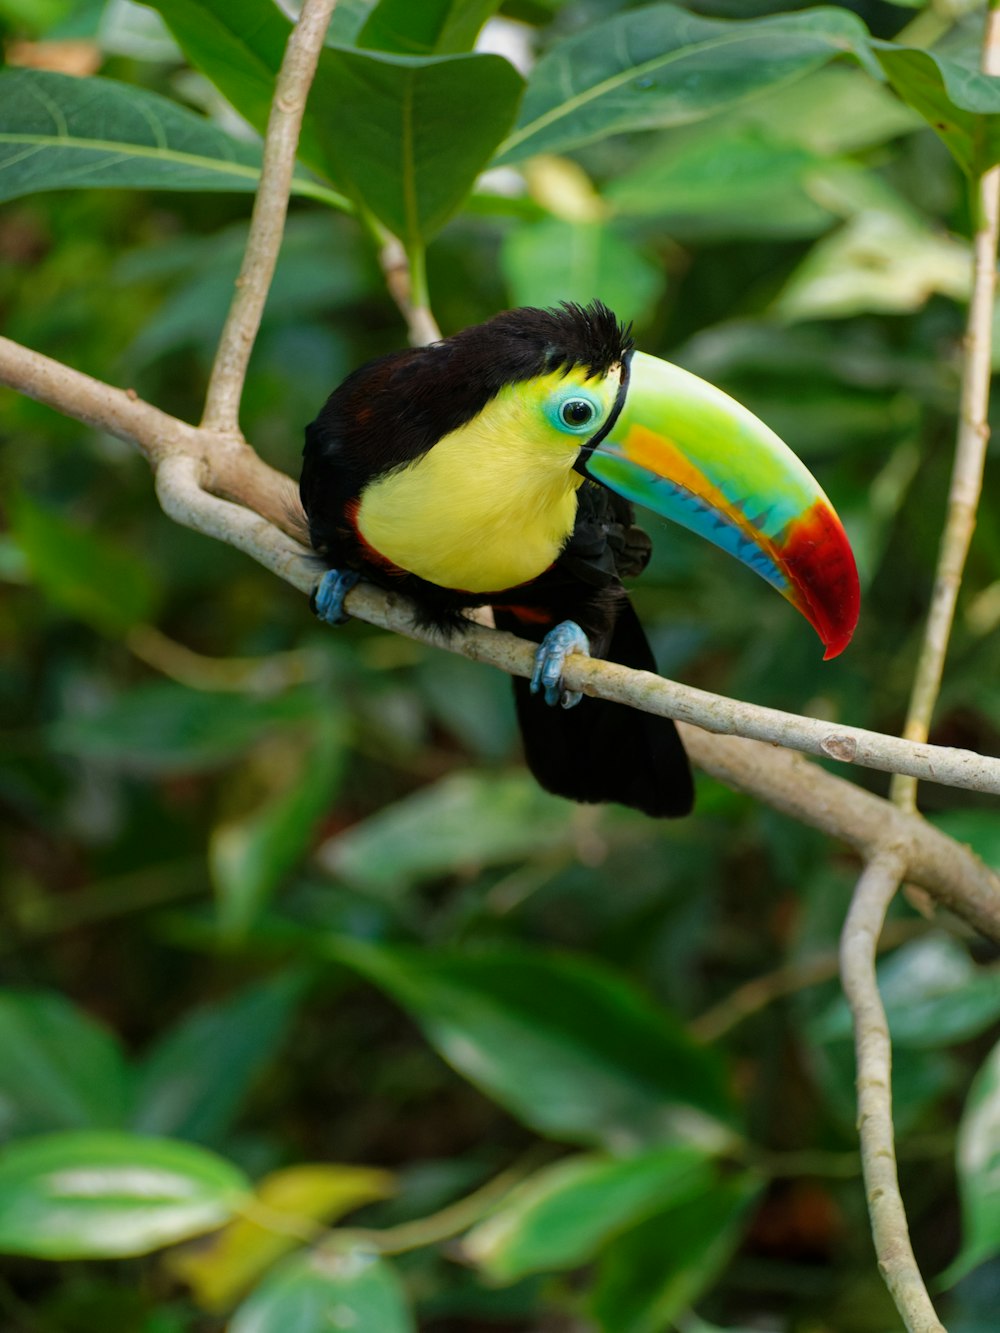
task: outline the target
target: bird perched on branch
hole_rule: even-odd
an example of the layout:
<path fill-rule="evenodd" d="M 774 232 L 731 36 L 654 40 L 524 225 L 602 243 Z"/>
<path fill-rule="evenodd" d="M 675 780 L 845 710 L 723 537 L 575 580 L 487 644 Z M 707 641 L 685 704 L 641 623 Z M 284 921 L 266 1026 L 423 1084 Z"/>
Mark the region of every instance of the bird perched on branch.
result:
<path fill-rule="evenodd" d="M 580 802 L 620 801 L 656 817 L 686 814 L 694 798 L 687 760 L 672 721 L 563 689 L 562 668 L 568 653 L 588 652 L 637 669 L 655 670 L 653 655 L 621 581 L 644 569 L 650 541 L 633 522 L 632 501 L 699 533 L 762 575 L 812 622 L 832 658 L 848 644 L 858 615 L 859 591 L 853 554 L 833 508 L 804 465 L 763 423 L 724 393 L 676 366 L 634 350 L 630 333 L 601 302 L 512 310 L 435 343 L 383 356 L 348 375 L 307 430 L 300 491 L 312 545 L 329 568 L 314 596 L 314 609 L 331 624 L 344 620 L 343 598 L 359 577 L 409 596 L 420 622 L 459 631 L 470 607 L 491 606 L 497 625 L 538 642 L 534 677 L 513 682 L 527 762 L 543 787 Z"/>

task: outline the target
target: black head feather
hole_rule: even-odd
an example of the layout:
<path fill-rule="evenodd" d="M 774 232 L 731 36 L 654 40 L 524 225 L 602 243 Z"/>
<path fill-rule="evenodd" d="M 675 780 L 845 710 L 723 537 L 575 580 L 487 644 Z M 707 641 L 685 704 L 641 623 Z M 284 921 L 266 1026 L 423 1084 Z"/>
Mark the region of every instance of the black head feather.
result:
<path fill-rule="evenodd" d="M 603 303 L 595 301 L 586 306 L 564 303 L 557 309 L 520 308 L 504 312 L 431 345 L 391 353 L 357 369 L 333 392 L 315 422 L 308 426 L 300 491 L 316 550 L 329 549 L 344 508 L 371 479 L 422 455 L 444 436 L 476 417 L 503 387 L 547 373 L 583 365 L 592 376 L 607 374 L 632 349 L 631 326 L 623 326 Z"/>

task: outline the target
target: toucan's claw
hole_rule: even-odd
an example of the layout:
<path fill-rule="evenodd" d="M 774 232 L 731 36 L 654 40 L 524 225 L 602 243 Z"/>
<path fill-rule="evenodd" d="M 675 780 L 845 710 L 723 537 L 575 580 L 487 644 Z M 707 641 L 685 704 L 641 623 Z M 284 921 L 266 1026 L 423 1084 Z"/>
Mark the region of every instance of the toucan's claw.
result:
<path fill-rule="evenodd" d="M 552 707 L 571 708 L 578 704 L 583 696 L 580 692 L 566 690 L 563 686 L 563 669 L 566 657 L 573 652 L 590 656 L 589 640 L 578 624 L 570 619 L 561 623 L 547 633 L 536 653 L 534 668 L 530 684 L 531 693 L 536 694 L 544 690 L 545 703 Z"/>
<path fill-rule="evenodd" d="M 360 576 L 356 571 L 331 569 L 327 571 L 313 592 L 310 600 L 312 609 L 319 619 L 330 626 L 336 626 L 347 622 L 351 618 L 344 609 L 344 600 L 348 592 L 358 583 Z"/>

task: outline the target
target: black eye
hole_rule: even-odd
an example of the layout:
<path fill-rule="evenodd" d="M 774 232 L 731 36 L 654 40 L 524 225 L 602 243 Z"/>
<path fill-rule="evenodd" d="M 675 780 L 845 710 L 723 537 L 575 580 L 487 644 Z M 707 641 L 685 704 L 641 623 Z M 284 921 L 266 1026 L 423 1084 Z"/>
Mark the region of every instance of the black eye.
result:
<path fill-rule="evenodd" d="M 588 425 L 594 419 L 595 409 L 592 403 L 583 399 L 568 399 L 560 408 L 560 417 L 564 424 L 575 429 Z"/>

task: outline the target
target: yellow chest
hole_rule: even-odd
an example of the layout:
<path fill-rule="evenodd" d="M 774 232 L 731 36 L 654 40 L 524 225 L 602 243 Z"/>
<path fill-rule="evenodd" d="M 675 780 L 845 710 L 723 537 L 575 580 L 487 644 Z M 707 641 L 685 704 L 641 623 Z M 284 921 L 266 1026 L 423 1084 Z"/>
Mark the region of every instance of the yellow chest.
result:
<path fill-rule="evenodd" d="M 355 521 L 364 540 L 396 566 L 444 588 L 477 592 L 501 591 L 535 579 L 554 562 L 574 528 L 580 476 L 571 469 L 576 449 L 546 450 L 532 447 L 514 431 L 491 429 L 489 422 L 477 421 L 448 435 L 416 461 L 374 481 L 362 493 Z"/>

